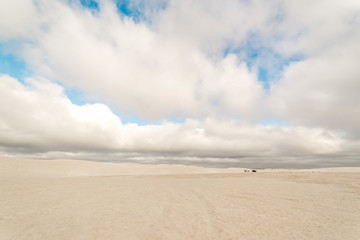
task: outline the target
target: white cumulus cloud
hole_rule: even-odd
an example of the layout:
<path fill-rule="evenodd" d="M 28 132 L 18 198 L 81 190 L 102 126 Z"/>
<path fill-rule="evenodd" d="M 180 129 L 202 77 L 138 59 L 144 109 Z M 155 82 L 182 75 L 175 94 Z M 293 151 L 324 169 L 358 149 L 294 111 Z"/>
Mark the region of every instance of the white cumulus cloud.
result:
<path fill-rule="evenodd" d="M 119 12 L 115 1 L 109 0 L 98 1 L 99 9 L 89 9 L 81 5 L 80 1 L 45 0 L 0 1 L 0 44 L 2 54 L 10 54 L 24 62 L 27 75 L 22 79 L 15 79 L 3 73 L 0 78 L 0 151 L 22 154 L 39 153 L 54 157 L 64 154 L 98 154 L 103 157 L 107 156 L 142 159 L 157 158 L 208 159 L 272 158 L 288 158 L 311 158 L 321 162 L 341 156 L 351 156 L 350 164 L 357 164 L 360 133 L 360 99 L 358 95 L 360 88 L 360 72 L 357 64 L 360 60 L 360 3 L 354 0 L 338 1 L 253 0 L 249 1 L 227 0 L 223 1 L 173 0 L 130 1 L 127 6 L 134 15 Z M 75 105 L 65 94 L 67 87 L 83 93 L 86 99 L 96 104 Z M 126 116 L 135 116 L 153 124 L 128 123 Z M 263 124 L 273 119 L 285 124 Z"/>

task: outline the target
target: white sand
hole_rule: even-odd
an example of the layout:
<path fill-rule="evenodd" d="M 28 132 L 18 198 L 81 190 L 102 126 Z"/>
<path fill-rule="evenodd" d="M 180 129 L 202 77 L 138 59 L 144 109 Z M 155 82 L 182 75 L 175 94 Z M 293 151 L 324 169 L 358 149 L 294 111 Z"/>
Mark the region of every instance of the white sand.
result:
<path fill-rule="evenodd" d="M 261 170 L 256 173 L 244 173 L 242 169 L 207 169 L 196 167 L 161 165 L 157 166 L 133 164 L 109 164 L 81 161 L 43 161 L 2 158 L 0 160 L 0 240 L 32 240 L 81 239 L 85 240 L 100 239 L 260 239 L 288 240 L 293 239 L 317 240 L 346 239 L 360 240 L 360 168 L 351 168 L 296 170 Z"/>

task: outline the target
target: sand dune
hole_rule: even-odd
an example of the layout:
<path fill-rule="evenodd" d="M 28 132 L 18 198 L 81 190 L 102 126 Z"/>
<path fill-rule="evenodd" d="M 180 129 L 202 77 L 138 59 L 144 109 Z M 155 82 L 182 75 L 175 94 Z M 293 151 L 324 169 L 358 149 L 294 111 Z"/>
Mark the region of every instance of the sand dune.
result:
<path fill-rule="evenodd" d="M 2 157 L 0 163 L 0 240 L 82 239 L 190 239 L 314 239 L 351 239 L 360 240 L 360 168 L 352 168 L 296 170 L 260 170 L 256 173 L 244 173 L 243 169 L 209 169 L 187 166 L 124 164 L 109 164 L 70 160 L 45 161 L 14 159 Z"/>

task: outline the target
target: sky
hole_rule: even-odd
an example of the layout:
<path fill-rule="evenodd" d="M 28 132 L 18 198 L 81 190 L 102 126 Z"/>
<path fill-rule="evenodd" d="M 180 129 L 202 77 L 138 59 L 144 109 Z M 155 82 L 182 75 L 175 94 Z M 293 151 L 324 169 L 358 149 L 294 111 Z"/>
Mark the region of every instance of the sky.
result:
<path fill-rule="evenodd" d="M 360 166 L 360 2 L 356 0 L 181 0 L 11 0 L 0 0 L 0 155 L 44 159 L 83 159 L 99 161 L 182 164 L 224 167 L 283 167 L 290 168 Z"/>

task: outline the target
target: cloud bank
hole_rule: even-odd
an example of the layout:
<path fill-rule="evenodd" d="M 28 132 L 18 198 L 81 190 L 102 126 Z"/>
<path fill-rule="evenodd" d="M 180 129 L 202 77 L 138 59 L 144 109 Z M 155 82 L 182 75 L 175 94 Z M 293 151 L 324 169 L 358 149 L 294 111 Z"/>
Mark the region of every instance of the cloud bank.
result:
<path fill-rule="evenodd" d="M 357 66 L 360 54 L 360 4 L 356 1 L 242 1 L 228 0 L 223 2 L 186 0 L 182 1 L 71 1 L 16 0 L 0 3 L 0 41 L 3 54 L 12 55 L 26 64 L 26 77 L 15 79 L 4 72 L 0 77 L 0 149 L 4 154 L 33 156 L 51 158 L 67 157 L 154 162 L 235 162 L 260 165 L 293 166 L 305 166 L 359 165 L 360 110 L 360 71 Z M 76 105 L 66 93 L 73 88 L 89 103 Z M 132 116 L 142 121 L 133 121 Z"/>

